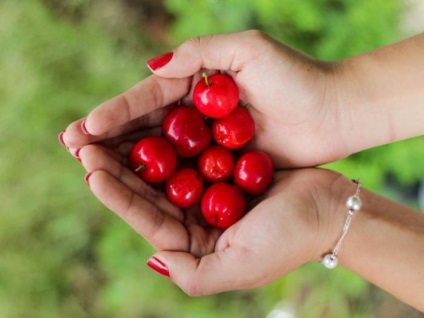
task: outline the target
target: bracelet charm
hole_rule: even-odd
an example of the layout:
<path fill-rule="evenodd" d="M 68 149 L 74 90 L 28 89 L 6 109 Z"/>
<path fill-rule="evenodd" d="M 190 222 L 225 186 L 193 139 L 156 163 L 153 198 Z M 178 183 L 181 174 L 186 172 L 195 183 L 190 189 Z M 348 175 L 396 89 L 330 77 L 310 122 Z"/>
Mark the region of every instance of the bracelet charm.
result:
<path fill-rule="evenodd" d="M 343 229 L 342 233 L 335 247 L 331 253 L 325 255 L 321 263 L 327 268 L 330 269 L 337 267 L 338 263 L 337 255 L 340 247 L 348 231 L 351 222 L 354 215 L 360 210 L 362 206 L 362 202 L 359 196 L 361 187 L 360 179 L 352 181 L 357 184 L 356 193 L 348 198 L 346 202 L 346 206 L 348 209 L 348 213 Z"/>

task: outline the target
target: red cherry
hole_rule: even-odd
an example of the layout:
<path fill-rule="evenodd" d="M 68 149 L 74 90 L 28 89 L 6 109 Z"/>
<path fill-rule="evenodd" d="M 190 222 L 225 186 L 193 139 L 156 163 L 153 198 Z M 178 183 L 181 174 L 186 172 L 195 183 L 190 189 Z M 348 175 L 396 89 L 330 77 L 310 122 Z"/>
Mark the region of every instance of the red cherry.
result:
<path fill-rule="evenodd" d="M 204 117 L 195 107 L 178 106 L 169 112 L 162 122 L 162 130 L 165 137 L 175 146 L 177 153 L 180 157 L 189 158 L 197 155 L 208 146 L 212 138 L 210 128 L 206 126 Z"/>
<path fill-rule="evenodd" d="M 251 151 L 242 155 L 237 162 L 234 171 L 234 183 L 242 190 L 249 194 L 257 196 L 263 194 L 269 186 L 273 178 L 274 166 L 272 161 L 268 154 L 262 151 Z"/>
<path fill-rule="evenodd" d="M 241 148 L 254 138 L 255 130 L 255 124 L 253 119 L 249 112 L 244 108 L 238 106 L 235 110 L 225 117 L 219 119 L 215 119 L 212 124 L 212 133 L 215 141 L 219 144 L 225 147 L 230 149 L 234 149 Z"/>
<path fill-rule="evenodd" d="M 159 183 L 165 181 L 175 171 L 177 164 L 177 155 L 171 144 L 163 138 L 158 136 L 150 136 L 142 139 L 134 145 L 131 151 L 129 159 L 131 168 L 145 181 L 151 183 Z"/>
<path fill-rule="evenodd" d="M 242 218 L 246 210 L 246 202 L 242 193 L 236 186 L 225 183 L 215 183 L 206 190 L 201 201 L 201 211 L 206 221 L 213 226 L 224 229 L 229 227 Z"/>
<path fill-rule="evenodd" d="M 236 108 L 239 101 L 239 93 L 237 85 L 231 77 L 225 74 L 218 73 L 210 76 L 204 75 L 204 79 L 201 79 L 196 85 L 193 91 L 193 102 L 202 114 L 212 118 L 221 118 L 229 114 Z"/>
<path fill-rule="evenodd" d="M 198 159 L 198 169 L 200 173 L 207 181 L 212 182 L 221 182 L 229 179 L 232 177 L 235 163 L 234 155 L 228 150 L 220 146 L 210 146 L 203 151 L 200 155 Z"/>
<path fill-rule="evenodd" d="M 190 208 L 196 205 L 200 200 L 203 193 L 204 183 L 202 178 L 197 171 L 191 168 L 182 168 L 175 171 L 173 175 L 167 180 L 166 185 L 166 193 L 167 197 L 172 203 L 181 208 Z"/>

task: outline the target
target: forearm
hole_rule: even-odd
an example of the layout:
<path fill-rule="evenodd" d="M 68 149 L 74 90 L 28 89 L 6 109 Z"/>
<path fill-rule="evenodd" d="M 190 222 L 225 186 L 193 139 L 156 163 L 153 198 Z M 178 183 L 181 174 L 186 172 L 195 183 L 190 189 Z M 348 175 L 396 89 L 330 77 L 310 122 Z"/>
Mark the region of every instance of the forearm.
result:
<path fill-rule="evenodd" d="M 355 215 L 350 228 L 338 255 L 340 265 L 350 270 L 418 309 L 424 312 L 424 214 L 406 207 L 368 191 L 364 190 L 360 193 L 363 204 L 362 209 Z M 345 216 L 342 209 L 336 216 L 332 227 L 341 232 Z M 346 198 L 354 193 L 354 186 L 348 184 L 345 189 L 350 190 L 342 196 Z"/>
<path fill-rule="evenodd" d="M 340 63 L 342 71 L 342 84 L 345 88 L 345 95 L 341 98 L 342 107 L 347 107 L 351 119 L 348 124 L 351 134 L 351 144 L 353 148 L 351 152 L 355 152 L 376 146 L 424 134 L 424 127 L 423 123 L 424 115 L 424 33 L 394 44 L 354 57 L 346 59 Z"/>

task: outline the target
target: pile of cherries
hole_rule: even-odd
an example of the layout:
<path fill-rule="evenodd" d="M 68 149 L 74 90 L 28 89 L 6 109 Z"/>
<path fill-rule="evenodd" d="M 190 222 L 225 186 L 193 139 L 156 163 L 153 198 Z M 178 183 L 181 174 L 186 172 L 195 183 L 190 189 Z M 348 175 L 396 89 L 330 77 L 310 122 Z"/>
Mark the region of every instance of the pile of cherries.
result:
<path fill-rule="evenodd" d="M 162 121 L 162 136 L 152 136 L 144 137 L 134 145 L 130 154 L 130 167 L 146 182 L 154 185 L 165 183 L 165 192 L 168 200 L 180 208 L 188 209 L 199 205 L 202 215 L 210 225 L 220 228 L 227 228 L 242 218 L 246 211 L 246 198 L 261 195 L 267 190 L 273 178 L 274 166 L 268 154 L 262 151 L 246 151 L 239 156 L 239 150 L 253 139 L 255 132 L 255 122 L 246 107 L 239 106 L 239 93 L 237 85 L 231 77 L 220 72 L 209 76 L 205 74 L 195 87 L 193 93 L 193 102 L 196 107 L 178 105 L 169 112 Z"/>

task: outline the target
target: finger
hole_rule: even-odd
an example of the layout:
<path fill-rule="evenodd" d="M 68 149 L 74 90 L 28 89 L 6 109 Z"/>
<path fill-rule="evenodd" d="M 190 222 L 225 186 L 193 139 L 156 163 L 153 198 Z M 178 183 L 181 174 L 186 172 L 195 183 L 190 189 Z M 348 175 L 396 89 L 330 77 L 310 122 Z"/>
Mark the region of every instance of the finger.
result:
<path fill-rule="evenodd" d="M 182 222 L 184 217 L 182 211 L 168 201 L 164 193 L 157 190 L 152 187 L 139 178 L 136 174 L 125 167 L 117 160 L 117 156 L 112 156 L 108 150 L 98 145 L 89 145 L 82 148 L 79 152 L 79 157 L 85 169 L 89 172 L 98 170 L 102 170 L 108 172 L 113 177 L 129 188 L 133 192 L 140 196 L 145 200 L 156 206 L 160 210 L 165 212 L 169 215 L 181 222 Z"/>
<path fill-rule="evenodd" d="M 161 136 L 162 132 L 161 127 L 155 127 L 153 128 L 149 128 L 135 131 L 135 132 L 120 136 L 101 142 L 101 144 L 117 152 L 123 156 L 128 157 L 133 146 L 139 141 L 144 138 L 148 136 Z"/>
<path fill-rule="evenodd" d="M 159 252 L 149 259 L 148 266 L 157 259 L 161 263 L 171 280 L 190 296 L 200 296 L 213 294 L 226 291 L 257 287 L 260 285 L 261 281 L 256 277 L 257 273 L 256 262 L 253 258 L 253 254 L 247 249 L 240 246 L 232 246 L 222 251 L 221 251 L 198 258 L 191 254 L 182 252 Z"/>
<path fill-rule="evenodd" d="M 87 144 L 101 140 L 102 136 L 93 136 L 84 134 L 81 128 L 81 125 L 84 119 L 78 119 L 67 126 L 62 136 L 62 138 L 64 143 L 68 148 L 72 148 L 77 149 Z"/>
<path fill-rule="evenodd" d="M 159 250 L 167 250 L 184 251 L 188 250 L 189 240 L 187 233 L 180 221 L 163 212 L 157 207 L 141 196 L 135 193 L 122 183 L 116 179 L 106 171 L 96 170 L 86 176 L 86 180 L 95 196 L 108 208 L 114 212 L 150 243 L 155 248 Z"/>
<path fill-rule="evenodd" d="M 224 34 L 212 35 L 192 38 L 174 50 L 172 58 L 167 64 L 155 70 L 151 69 L 158 76 L 169 78 L 182 78 L 191 76 L 203 68 L 209 69 L 230 71 L 231 72 L 238 72 L 242 70 L 246 63 L 265 52 L 263 48 L 271 43 L 266 35 L 258 31 L 244 31 L 246 32 Z"/>
<path fill-rule="evenodd" d="M 153 75 L 143 80 L 127 91 L 103 103 L 93 110 L 87 117 L 85 123 L 85 129 L 88 134 L 97 136 L 105 134 L 116 128 L 128 123 L 165 106 L 174 103 L 183 97 L 188 93 L 191 81 L 191 78 L 177 79 L 164 79 Z"/>
<path fill-rule="evenodd" d="M 61 137 L 66 147 L 73 148 L 79 148 L 90 143 L 93 143 L 110 139 L 136 131 L 147 128 L 156 127 L 160 126 L 163 119 L 174 105 L 167 105 L 169 106 L 162 107 L 154 111 L 132 120 L 118 127 L 109 127 L 111 129 L 100 135 L 93 135 L 85 133 L 86 125 L 85 118 L 74 121 L 66 128 Z M 100 117 L 104 116 L 100 113 Z"/>

